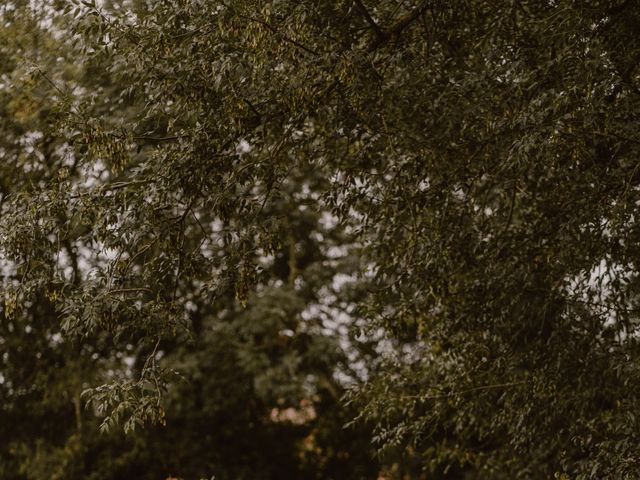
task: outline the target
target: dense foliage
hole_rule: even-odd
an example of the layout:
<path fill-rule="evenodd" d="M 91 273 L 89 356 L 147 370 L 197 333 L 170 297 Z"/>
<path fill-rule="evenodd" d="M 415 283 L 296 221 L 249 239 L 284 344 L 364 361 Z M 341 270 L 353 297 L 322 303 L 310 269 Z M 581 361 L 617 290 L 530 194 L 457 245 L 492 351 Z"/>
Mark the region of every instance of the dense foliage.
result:
<path fill-rule="evenodd" d="M 4 258 L 0 382 L 0 475 L 4 478 L 200 478 L 487 478 L 640 478 L 638 301 L 640 54 L 640 4 L 632 0 L 301 1 L 205 0 L 111 1 L 11 3 L 1 12 L 0 145 L 0 250 Z"/>

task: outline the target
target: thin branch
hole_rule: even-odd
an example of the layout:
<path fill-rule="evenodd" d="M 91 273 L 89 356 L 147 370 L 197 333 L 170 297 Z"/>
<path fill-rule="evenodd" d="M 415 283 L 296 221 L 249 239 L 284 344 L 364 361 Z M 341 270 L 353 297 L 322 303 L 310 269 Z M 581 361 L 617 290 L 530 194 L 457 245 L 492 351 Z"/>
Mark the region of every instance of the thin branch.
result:
<path fill-rule="evenodd" d="M 160 238 L 156 236 L 150 243 L 142 247 L 128 260 L 123 272 L 122 273 L 123 278 L 129 270 L 134 261 L 148 250 L 155 244 L 156 244 Z"/>
<path fill-rule="evenodd" d="M 180 276 L 182 272 L 183 264 L 184 249 L 185 237 L 185 229 L 186 227 L 185 222 L 188 215 L 193 212 L 192 208 L 195 203 L 195 198 L 193 198 L 184 211 L 180 218 L 179 222 L 181 226 L 179 236 L 179 246 L 178 263 L 174 285 L 172 296 L 172 304 L 175 304 L 178 289 L 179 285 Z"/>
<path fill-rule="evenodd" d="M 309 53 L 313 55 L 319 55 L 319 53 L 311 48 L 284 34 L 276 28 L 267 22 L 263 20 L 249 16 L 241 15 L 241 17 L 257 23 L 263 26 L 269 30 L 276 35 L 281 37 L 284 40 Z"/>
<path fill-rule="evenodd" d="M 36 70 L 41 77 L 45 79 L 45 81 L 51 85 L 55 90 L 61 94 L 63 99 L 69 101 L 72 97 L 71 93 L 63 91 L 40 67 L 36 67 Z M 82 116 L 78 111 L 74 111 L 73 105 L 70 105 L 69 111 L 71 114 L 81 118 Z"/>
<path fill-rule="evenodd" d="M 484 385 L 473 387 L 459 391 L 442 394 L 426 396 L 419 395 L 403 396 L 402 398 L 406 399 L 429 400 L 435 400 L 453 397 L 470 393 L 480 391 L 507 388 L 526 384 L 528 382 L 522 381 L 518 382 L 512 382 Z"/>
<path fill-rule="evenodd" d="M 141 372 L 141 380 L 143 379 L 146 371 L 149 367 L 150 362 L 152 366 L 155 366 L 155 358 L 158 348 L 160 344 L 161 340 L 160 336 L 158 336 L 157 340 L 153 349 L 151 353 L 146 359 Z"/>
<path fill-rule="evenodd" d="M 40 67 L 37 67 L 37 72 L 57 91 L 65 98 L 67 98 L 70 96 L 69 93 L 63 91 L 59 86 L 55 84 L 56 83 L 44 73 Z"/>
<path fill-rule="evenodd" d="M 633 138 L 628 137 L 612 132 L 610 133 L 606 132 L 594 131 L 593 133 L 601 137 L 607 138 L 611 138 L 636 144 L 640 144 L 640 140 Z"/>
<path fill-rule="evenodd" d="M 387 35 L 380 27 L 371 16 L 367 9 L 364 5 L 361 0 L 355 0 L 355 3 L 367 22 L 371 27 L 374 31 L 378 39 L 383 40 Z"/>
<path fill-rule="evenodd" d="M 366 50 L 370 53 L 380 48 L 388 42 L 390 38 L 395 37 L 399 35 L 425 12 L 429 5 L 429 1 L 423 1 L 422 4 L 406 14 L 388 28 L 384 29 L 386 34 L 383 38 L 377 37 L 371 42 Z"/>
<path fill-rule="evenodd" d="M 146 136 L 143 135 L 139 136 L 133 136 L 132 138 L 135 140 L 140 140 L 160 142 L 178 140 L 182 138 L 186 138 L 188 136 L 184 135 L 164 136 L 160 137 Z"/>
<path fill-rule="evenodd" d="M 109 290 L 105 293 L 108 294 L 131 293 L 147 292 L 151 294 L 152 290 L 146 287 L 132 287 L 130 288 L 124 288 Z"/>

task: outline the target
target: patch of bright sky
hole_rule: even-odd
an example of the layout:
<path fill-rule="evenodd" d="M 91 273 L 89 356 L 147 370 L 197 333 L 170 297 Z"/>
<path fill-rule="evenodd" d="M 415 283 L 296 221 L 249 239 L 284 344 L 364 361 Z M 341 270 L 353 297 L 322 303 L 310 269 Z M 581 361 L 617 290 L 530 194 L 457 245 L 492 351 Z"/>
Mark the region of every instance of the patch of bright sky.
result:
<path fill-rule="evenodd" d="M 238 143 L 235 148 L 235 151 L 237 155 L 242 156 L 250 152 L 251 152 L 252 148 L 251 144 L 246 140 L 245 139 L 241 139 Z"/>
<path fill-rule="evenodd" d="M 566 292 L 577 301 L 583 302 L 595 313 L 603 316 L 606 325 L 614 325 L 617 320 L 616 305 L 614 304 L 615 298 L 613 297 L 614 291 L 611 286 L 613 280 L 628 280 L 632 277 L 634 272 L 632 267 L 622 265 L 617 263 L 613 263 L 610 259 L 604 258 L 588 271 L 582 273 L 571 278 L 567 279 Z"/>

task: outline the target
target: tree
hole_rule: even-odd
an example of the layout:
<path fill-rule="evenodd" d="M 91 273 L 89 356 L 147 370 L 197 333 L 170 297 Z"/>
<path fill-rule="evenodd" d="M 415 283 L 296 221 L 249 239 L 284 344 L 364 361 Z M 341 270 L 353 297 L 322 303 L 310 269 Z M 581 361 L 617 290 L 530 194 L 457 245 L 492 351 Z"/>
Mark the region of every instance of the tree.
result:
<path fill-rule="evenodd" d="M 43 290 L 54 291 L 67 334 L 89 335 L 102 330 L 148 344 L 137 381 L 96 390 L 95 400 L 127 414 L 129 421 L 164 419 L 159 400 L 166 377 L 156 360 L 154 345 L 180 344 L 199 327 L 190 310 L 205 308 L 212 328 L 272 349 L 278 327 L 298 334 L 305 305 L 328 298 L 327 285 L 339 270 L 330 260 L 305 275 L 303 263 L 342 247 L 352 283 L 334 293 L 332 308 L 344 308 L 355 332 L 347 350 L 367 352 L 354 338 L 381 339 L 380 360 L 365 354 L 367 381 L 355 387 L 350 398 L 387 452 L 409 452 L 418 465 L 409 475 L 476 475 L 480 478 L 634 478 L 638 469 L 637 215 L 637 183 L 640 9 L 634 1 L 412 1 L 274 2 L 173 0 L 149 4 L 77 5 L 69 9 L 93 66 L 107 69 L 114 87 L 69 104 L 68 115 L 58 122 L 58 136 L 72 141 L 79 170 L 71 177 L 16 194 L 3 215 L 3 232 L 15 232 L 26 212 L 56 207 L 58 213 L 40 215 L 27 245 L 16 235 L 3 234 L 2 248 L 23 266 L 19 294 L 26 299 Z M 94 271 L 76 284 L 52 274 L 48 261 L 57 251 L 53 238 L 81 240 Z M 323 349 L 311 373 L 313 391 L 339 392 Z M 275 323 L 262 301 L 269 296 L 287 307 Z M 283 375 L 264 367 L 253 351 L 254 372 Z M 332 236 L 318 228 L 323 216 L 332 226 Z M 94 186 L 85 184 L 95 169 L 102 172 Z M 389 476 L 414 465 L 390 466 Z M 282 358 L 301 351 L 287 345 Z M 99 114 L 106 101 L 111 114 Z"/>
<path fill-rule="evenodd" d="M 352 270 L 353 253 L 327 254 L 328 248 L 344 244 L 336 224 L 319 222 L 322 213 L 310 208 L 307 188 L 322 180 L 310 170 L 291 172 L 290 180 L 280 185 L 280 196 L 264 208 L 286 218 L 287 229 L 272 233 L 272 256 L 255 256 L 257 293 L 235 289 L 223 283 L 204 296 L 199 278 L 231 249 L 226 238 L 229 228 L 207 213 L 201 215 L 169 202 L 138 223 L 128 223 L 116 232 L 112 230 L 119 216 L 147 206 L 125 205 L 133 191 L 145 205 L 149 184 L 143 182 L 126 185 L 117 177 L 125 173 L 102 159 L 84 160 L 103 146 L 96 143 L 88 153 L 79 127 L 95 124 L 91 117 L 114 123 L 144 115 L 114 74 L 97 75 L 107 59 L 82 52 L 68 25 L 74 17 L 60 12 L 65 3 L 43 2 L 35 6 L 15 3 L 3 9 L 3 53 L 2 121 L 3 141 L 2 188 L 3 298 L 0 319 L 0 419 L 0 476 L 9 479 L 66 479 L 165 478 L 172 475 L 187 478 L 366 478 L 375 475 L 377 463 L 372 461 L 366 428 L 343 430 L 350 413 L 338 401 L 345 388 L 333 377 L 354 378 L 347 356 L 359 355 L 355 348 L 344 349 L 345 334 L 327 325 L 328 312 L 343 308 L 318 294 L 319 289 L 331 293 L 334 275 Z M 124 263 L 136 275 L 147 267 L 160 269 L 146 274 L 154 285 L 136 290 L 125 283 Z M 161 428 L 139 430 L 143 420 L 167 424 Z M 180 192 L 163 191 L 166 201 L 174 201 Z M 204 228 L 219 232 L 203 242 Z M 142 148 L 137 162 L 152 160 Z M 102 197 L 111 188 L 119 194 L 116 198 Z M 171 259 L 184 264 L 172 273 Z M 113 426 L 120 420 L 128 436 Z M 144 240 L 143 251 L 129 252 Z M 94 386 L 95 395 L 80 394 Z M 61 134 L 64 129 L 75 129 L 72 135 Z M 171 215 L 179 207 L 180 218 Z"/>

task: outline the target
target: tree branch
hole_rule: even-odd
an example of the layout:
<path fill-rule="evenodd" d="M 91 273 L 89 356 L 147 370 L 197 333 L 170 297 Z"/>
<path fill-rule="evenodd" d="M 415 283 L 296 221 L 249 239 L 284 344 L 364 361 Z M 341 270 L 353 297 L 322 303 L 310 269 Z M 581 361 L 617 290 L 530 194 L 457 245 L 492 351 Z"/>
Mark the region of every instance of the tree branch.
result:
<path fill-rule="evenodd" d="M 244 15 L 240 15 L 240 17 L 257 23 L 261 25 L 269 30 L 276 35 L 281 37 L 284 40 L 305 51 L 313 55 L 318 55 L 320 53 L 307 46 L 284 34 L 279 30 L 267 22 L 258 18 L 253 17 Z"/>
<path fill-rule="evenodd" d="M 362 14 L 367 22 L 371 27 L 374 31 L 377 39 L 383 40 L 387 35 L 380 27 L 371 16 L 370 14 L 364 5 L 361 0 L 355 0 L 355 4 Z"/>
<path fill-rule="evenodd" d="M 385 35 L 384 37 L 377 37 L 367 46 L 367 51 L 371 53 L 386 44 L 390 38 L 398 36 L 400 34 L 424 13 L 427 9 L 429 5 L 429 1 L 423 1 L 422 4 L 406 14 L 388 28 L 384 29 Z"/>

